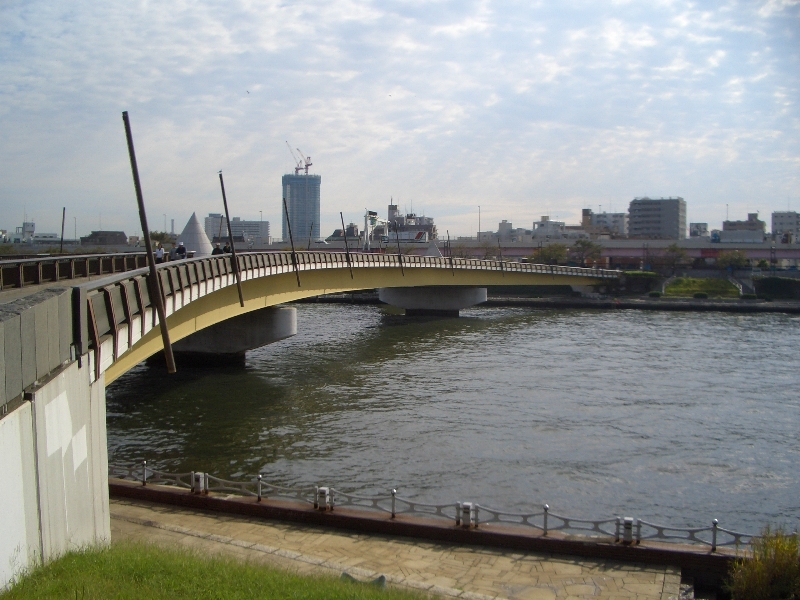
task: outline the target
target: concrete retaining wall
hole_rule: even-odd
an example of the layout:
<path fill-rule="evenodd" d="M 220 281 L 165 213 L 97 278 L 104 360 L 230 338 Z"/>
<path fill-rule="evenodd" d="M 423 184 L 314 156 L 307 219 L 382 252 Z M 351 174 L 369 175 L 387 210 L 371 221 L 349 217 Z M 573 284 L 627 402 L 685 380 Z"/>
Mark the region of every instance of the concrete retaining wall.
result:
<path fill-rule="evenodd" d="M 60 369 L 50 378 L 27 393 L 26 399 L 0 419 L 0 473 L 4 488 L 0 498 L 0 587 L 5 587 L 20 573 L 42 559 L 46 562 L 68 551 L 110 540 L 110 521 L 108 505 L 105 396 L 105 383 L 103 377 L 90 384 L 88 360 L 82 368 L 75 361 Z"/>
<path fill-rule="evenodd" d="M 0 421 L 0 476 L 3 482 L 3 489 L 0 495 L 0 519 L 2 534 L 0 538 L 0 589 L 29 566 L 38 562 L 41 547 L 34 452 L 34 435 L 32 405 L 26 402 Z"/>
<path fill-rule="evenodd" d="M 0 406 L 22 395 L 23 391 L 71 359 L 73 335 L 72 290 L 68 288 L 50 288 L 9 303 L 0 305 L 0 345 L 4 358 L 0 363 Z"/>

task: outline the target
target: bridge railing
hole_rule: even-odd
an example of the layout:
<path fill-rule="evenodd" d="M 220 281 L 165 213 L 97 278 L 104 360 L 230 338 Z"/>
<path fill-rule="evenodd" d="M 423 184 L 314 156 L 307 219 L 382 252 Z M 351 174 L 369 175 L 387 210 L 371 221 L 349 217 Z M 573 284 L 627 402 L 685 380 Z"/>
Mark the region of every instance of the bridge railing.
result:
<path fill-rule="evenodd" d="M 51 282 L 111 274 L 139 269 L 146 266 L 146 253 L 139 253 L 90 254 L 86 255 L 64 255 L 0 261 L 0 289 L 17 288 Z"/>
<path fill-rule="evenodd" d="M 685 528 L 660 525 L 636 518 L 618 516 L 597 520 L 569 517 L 551 512 L 548 504 L 543 504 L 540 509 L 529 512 L 512 512 L 464 501 L 444 504 L 430 504 L 398 495 L 395 488 L 386 494 L 369 496 L 348 493 L 328 485 L 293 487 L 278 486 L 267 482 L 263 474 L 236 481 L 227 480 L 199 471 L 174 475 L 153 469 L 144 461 L 138 466 L 109 465 L 109 476 L 152 484 L 173 485 L 200 494 L 223 492 L 262 499 L 272 497 L 296 500 L 322 510 L 330 510 L 346 506 L 388 514 L 393 518 L 399 515 L 411 515 L 454 521 L 457 526 L 476 528 L 488 524 L 495 524 L 531 528 L 545 536 L 555 531 L 634 544 L 649 540 L 708 546 L 713 553 L 719 547 L 742 548 L 756 537 L 752 534 L 742 533 L 720 527 L 715 518 L 709 526 Z M 187 475 L 191 484 L 186 483 Z"/>
<path fill-rule="evenodd" d="M 159 265 L 157 269 L 161 292 L 149 289 L 146 267 L 137 269 L 82 284 L 74 288 L 74 319 L 75 343 L 78 356 L 93 350 L 94 370 L 96 377 L 158 323 L 153 303 L 154 293 L 162 293 L 167 316 L 200 297 L 234 283 L 234 264 L 231 254 L 169 262 Z M 443 275 L 462 270 L 499 271 L 511 273 L 529 273 L 576 276 L 591 279 L 617 279 L 619 271 L 554 266 L 500 261 L 443 257 L 402 256 L 387 254 L 352 253 L 349 258 L 342 252 L 300 252 L 293 255 L 289 252 L 248 252 L 236 256 L 243 281 L 260 277 L 290 273 L 296 268 L 301 272 L 321 269 L 368 268 L 433 268 L 441 270 Z"/>

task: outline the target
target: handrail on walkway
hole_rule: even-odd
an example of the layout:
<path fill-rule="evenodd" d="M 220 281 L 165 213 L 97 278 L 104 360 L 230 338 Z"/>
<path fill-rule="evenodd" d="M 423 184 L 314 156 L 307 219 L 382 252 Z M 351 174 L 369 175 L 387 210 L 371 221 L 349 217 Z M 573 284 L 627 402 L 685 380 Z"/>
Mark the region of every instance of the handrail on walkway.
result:
<path fill-rule="evenodd" d="M 59 255 L 22 259 L 0 260 L 0 290 L 23 287 L 51 282 L 111 274 L 139 269 L 146 266 L 146 254 L 142 252 L 128 253 L 70 255 Z"/>
<path fill-rule="evenodd" d="M 283 487 L 267 483 L 262 474 L 239 481 L 226 480 L 201 471 L 174 474 L 154 469 L 143 460 L 140 466 L 128 466 L 109 464 L 109 477 L 138 481 L 144 486 L 154 484 L 175 486 L 199 494 L 222 492 L 254 497 L 259 501 L 270 497 L 287 498 L 311 505 L 316 509 L 333 511 L 336 507 L 347 506 L 384 513 L 393 518 L 401 514 L 447 519 L 462 527 L 473 528 L 492 523 L 533 528 L 545 537 L 553 531 L 614 539 L 615 543 L 639 544 L 643 541 L 651 540 L 708 546 L 713 553 L 720 547 L 742 548 L 757 536 L 720 527 L 717 519 L 713 520 L 710 526 L 687 528 L 660 525 L 636 518 L 618 516 L 600 520 L 579 519 L 550 512 L 549 504 L 542 504 L 542 510 L 524 513 L 506 511 L 471 502 L 457 502 L 446 504 L 428 504 L 399 496 L 394 488 L 386 495 L 364 496 L 347 493 L 330 486 Z"/>

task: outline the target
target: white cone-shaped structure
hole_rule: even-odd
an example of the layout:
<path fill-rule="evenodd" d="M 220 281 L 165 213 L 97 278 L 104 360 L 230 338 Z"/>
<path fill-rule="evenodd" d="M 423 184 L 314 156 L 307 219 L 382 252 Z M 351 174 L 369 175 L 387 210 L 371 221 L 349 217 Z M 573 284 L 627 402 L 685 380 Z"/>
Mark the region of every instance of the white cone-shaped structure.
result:
<path fill-rule="evenodd" d="M 437 245 L 436 244 L 435 240 L 431 240 L 427 249 L 423 256 L 438 257 L 443 257 Z"/>
<path fill-rule="evenodd" d="M 194 257 L 203 257 L 210 256 L 212 252 L 212 245 L 208 238 L 195 213 L 193 212 L 183 231 L 178 238 L 178 243 L 182 242 L 186 248 L 188 253 L 194 252 Z"/>

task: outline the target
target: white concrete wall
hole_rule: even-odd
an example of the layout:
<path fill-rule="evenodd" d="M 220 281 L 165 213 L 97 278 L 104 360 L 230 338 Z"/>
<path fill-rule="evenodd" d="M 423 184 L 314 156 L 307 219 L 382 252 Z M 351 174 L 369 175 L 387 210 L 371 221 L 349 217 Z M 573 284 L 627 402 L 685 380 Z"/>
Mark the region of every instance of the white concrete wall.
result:
<path fill-rule="evenodd" d="M 104 376 L 90 385 L 88 361 L 84 361 L 83 369 L 74 362 L 33 394 L 38 469 L 43 559 L 49 561 L 67 551 L 110 540 L 110 523 L 108 497 L 106 424 Z"/>
<path fill-rule="evenodd" d="M 110 529 L 104 376 L 90 384 L 90 360 L 84 360 L 82 369 L 74 361 L 32 393 L 32 401 L 23 403 L 0 420 L 0 479 L 2 486 L 0 497 L 0 589 L 7 586 L 16 576 L 42 559 L 47 562 L 68 551 L 110 541 Z"/>
<path fill-rule="evenodd" d="M 38 562 L 41 550 L 34 456 L 34 436 L 32 407 L 30 403 L 24 403 L 0 420 L 0 478 L 2 485 L 0 496 L 0 578 L 0 590 L 6 587 L 17 576 Z"/>

